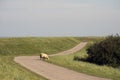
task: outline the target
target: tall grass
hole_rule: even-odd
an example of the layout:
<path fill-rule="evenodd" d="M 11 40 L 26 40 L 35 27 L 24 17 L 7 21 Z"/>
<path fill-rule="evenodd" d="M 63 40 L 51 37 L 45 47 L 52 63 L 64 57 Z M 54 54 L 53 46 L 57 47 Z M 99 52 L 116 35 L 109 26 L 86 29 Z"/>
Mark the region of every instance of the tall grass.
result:
<path fill-rule="evenodd" d="M 90 75 L 101 77 L 108 78 L 110 78 L 114 80 L 119 80 L 120 78 L 120 68 L 114 68 L 107 66 L 101 66 L 87 62 L 81 61 L 77 61 L 73 60 L 74 58 L 74 56 L 78 56 L 82 58 L 88 57 L 87 56 L 86 51 L 87 45 L 86 47 L 82 49 L 82 50 L 77 52 L 73 54 L 62 56 L 54 56 L 49 58 L 51 59 L 47 62 L 51 63 L 56 64 L 60 66 L 61 66 L 74 70 L 78 72 L 84 73 Z M 88 46 L 90 44 L 89 42 Z"/>

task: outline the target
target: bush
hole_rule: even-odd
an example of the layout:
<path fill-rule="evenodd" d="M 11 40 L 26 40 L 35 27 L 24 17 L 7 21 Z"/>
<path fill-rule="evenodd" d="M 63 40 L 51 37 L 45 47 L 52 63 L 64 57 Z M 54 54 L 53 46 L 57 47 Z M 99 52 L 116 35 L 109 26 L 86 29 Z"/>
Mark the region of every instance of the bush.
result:
<path fill-rule="evenodd" d="M 87 48 L 87 52 L 88 56 L 87 61 L 101 65 L 107 65 L 111 66 L 116 67 L 120 66 L 120 37 L 117 33 L 117 35 L 113 36 L 114 35 L 106 37 L 105 40 L 98 42 L 94 43 L 96 44 L 91 45 Z"/>

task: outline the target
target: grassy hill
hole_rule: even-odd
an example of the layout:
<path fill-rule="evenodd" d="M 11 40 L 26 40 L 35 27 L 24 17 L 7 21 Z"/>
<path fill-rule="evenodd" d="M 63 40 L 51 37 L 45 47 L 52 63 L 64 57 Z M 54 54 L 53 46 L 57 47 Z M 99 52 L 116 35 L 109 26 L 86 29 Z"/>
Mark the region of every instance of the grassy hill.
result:
<path fill-rule="evenodd" d="M 51 54 L 56 53 L 70 48 L 74 46 L 80 42 L 80 40 L 76 40 L 78 39 L 68 37 L 64 38 L 65 37 L 61 38 L 60 37 L 56 38 L 36 38 L 32 37 L 34 38 L 30 37 L 32 38 L 4 38 L 0 39 L 0 55 L 37 55 L 41 53 L 42 52 L 46 52 L 44 53 Z"/>
<path fill-rule="evenodd" d="M 23 38 L 0 38 L 0 80 L 47 80 L 47 79 L 34 73 L 24 68 L 18 64 L 16 64 L 13 60 L 15 56 L 24 55 L 38 55 L 42 52 L 44 52 L 48 54 L 52 54 L 63 51 L 69 49 L 73 47 L 82 41 L 86 41 L 89 42 L 88 47 L 89 45 L 89 44 L 93 43 L 97 41 L 103 40 L 105 38 L 93 37 L 49 37 L 47 38 L 43 37 L 39 38 L 33 37 L 25 37 Z M 110 78 L 114 80 L 119 80 L 120 78 L 120 69 L 118 68 L 114 68 L 106 66 L 101 66 L 94 64 L 89 63 L 87 62 L 79 61 L 75 61 L 73 60 L 74 56 L 79 56 L 83 58 L 87 56 L 86 51 L 87 46 L 80 51 L 76 52 L 76 53 L 64 56 L 56 56 L 50 57 L 50 58 L 49 62 L 55 64 L 68 68 L 73 70 L 87 74 L 101 77 Z"/>
<path fill-rule="evenodd" d="M 41 76 L 36 75 L 38 74 L 33 73 L 30 71 L 24 68 L 18 64 L 16 64 L 13 60 L 15 56 L 24 55 L 38 55 L 42 52 L 44 52 L 48 54 L 51 54 L 63 51 L 64 50 L 68 49 L 73 47 L 79 43 L 80 43 L 80 40 L 75 39 L 77 38 L 67 37 L 63 37 L 59 38 L 61 37 L 55 38 L 56 37 L 49 38 L 51 37 L 47 38 L 40 38 L 31 37 L 27 38 L 0 38 L 0 80 L 48 80 L 44 78 Z"/>

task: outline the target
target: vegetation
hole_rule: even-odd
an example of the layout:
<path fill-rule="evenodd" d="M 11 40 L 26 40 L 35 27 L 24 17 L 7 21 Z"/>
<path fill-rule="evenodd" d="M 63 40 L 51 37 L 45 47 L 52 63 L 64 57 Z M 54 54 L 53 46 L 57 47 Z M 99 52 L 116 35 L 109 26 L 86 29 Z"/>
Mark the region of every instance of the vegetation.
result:
<path fill-rule="evenodd" d="M 55 64 L 61 66 L 65 67 L 69 69 L 75 70 L 75 71 L 91 75 L 100 77 L 109 78 L 113 80 L 119 80 L 120 78 L 120 68 L 115 68 L 108 66 L 104 66 L 106 65 L 102 66 L 98 65 L 87 62 L 83 60 L 80 59 L 85 59 L 89 56 L 88 55 L 86 51 L 86 50 L 89 46 L 89 45 L 93 44 L 93 41 L 89 41 L 88 45 L 86 47 L 79 51 L 73 54 L 61 56 L 54 56 L 50 57 L 50 60 L 48 61 L 47 62 Z M 75 56 L 79 57 L 80 61 L 77 61 L 73 59 Z"/>
<path fill-rule="evenodd" d="M 67 55 L 63 56 L 56 56 L 50 57 L 50 61 L 49 59 L 48 62 L 56 64 L 73 70 L 87 74 L 96 76 L 101 77 L 110 78 L 114 80 L 119 80 L 120 78 L 120 68 L 115 68 L 107 66 L 102 66 L 98 65 L 83 61 L 84 60 L 77 61 L 73 59 L 75 56 L 79 57 L 79 59 L 87 58 L 88 56 L 86 50 L 89 46 L 90 45 L 97 41 L 100 41 L 106 38 L 90 37 L 91 38 L 84 37 L 80 38 L 78 37 L 56 38 L 38 38 L 33 37 L 29 38 L 1 38 L 0 41 L 0 80 L 48 80 L 42 77 L 37 75 L 38 74 L 33 73 L 25 68 L 24 68 L 18 64 L 16 64 L 13 60 L 13 59 L 15 56 L 24 55 L 39 55 L 39 53 L 44 52 L 48 54 L 52 54 L 66 50 L 70 48 L 71 48 L 79 43 L 81 42 L 79 41 L 87 41 L 89 42 L 88 46 L 87 46 L 80 51 L 79 51 L 74 54 Z"/>
<path fill-rule="evenodd" d="M 107 37 L 105 40 L 98 42 L 90 46 L 89 47 L 87 50 L 87 52 L 88 56 L 87 61 L 95 63 L 101 65 L 109 65 L 115 67 L 119 67 L 120 65 L 120 36 L 118 35 L 112 36 L 114 35 Z"/>
<path fill-rule="evenodd" d="M 37 75 L 38 74 L 33 73 L 25 68 L 24 68 L 21 66 L 17 64 L 13 61 L 13 59 L 15 56 L 24 55 L 39 55 L 39 53 L 44 52 L 48 54 L 51 54 L 59 52 L 70 48 L 74 46 L 80 42 L 81 41 L 74 39 L 76 38 L 35 38 L 31 37 L 33 38 L 1 38 L 0 41 L 0 80 L 48 80 L 42 77 Z"/>
<path fill-rule="evenodd" d="M 60 51 L 63 51 L 70 48 L 74 46 L 80 42 L 79 40 L 75 40 L 77 39 L 70 37 L 72 38 L 67 37 L 69 38 L 65 37 L 67 38 L 62 37 L 64 38 L 53 38 L 55 37 L 51 38 L 36 38 L 33 37 L 29 38 L 4 38 L 0 39 L 0 55 L 37 55 L 42 52 L 44 52 L 48 54 L 51 54 L 56 53 Z"/>

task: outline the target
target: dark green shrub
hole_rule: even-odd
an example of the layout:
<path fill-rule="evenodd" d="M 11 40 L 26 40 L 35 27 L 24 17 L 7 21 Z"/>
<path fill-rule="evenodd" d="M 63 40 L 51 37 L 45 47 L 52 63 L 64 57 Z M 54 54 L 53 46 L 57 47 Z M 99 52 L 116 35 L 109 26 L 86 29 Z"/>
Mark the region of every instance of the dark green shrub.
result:
<path fill-rule="evenodd" d="M 87 61 L 95 63 L 101 65 L 107 65 L 115 67 L 120 66 L 120 37 L 117 33 L 117 35 L 113 36 L 114 35 L 106 37 L 105 40 L 98 42 L 97 42 L 94 44 L 88 47 L 87 52 L 88 56 Z"/>

